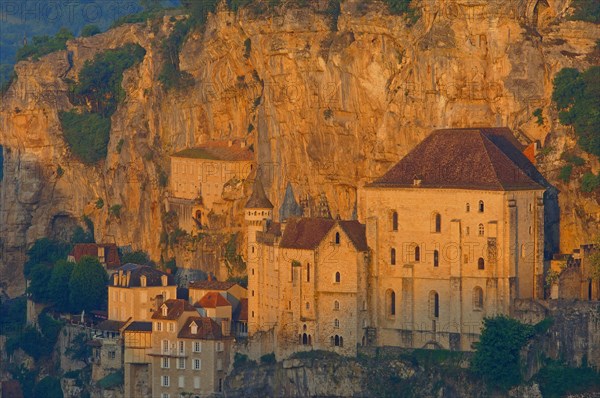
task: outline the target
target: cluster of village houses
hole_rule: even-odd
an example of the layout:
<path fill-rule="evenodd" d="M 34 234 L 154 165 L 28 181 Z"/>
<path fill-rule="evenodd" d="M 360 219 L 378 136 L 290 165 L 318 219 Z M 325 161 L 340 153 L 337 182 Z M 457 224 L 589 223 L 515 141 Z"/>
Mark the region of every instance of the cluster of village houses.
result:
<path fill-rule="evenodd" d="M 479 337 L 484 317 L 510 313 L 515 300 L 535 300 L 549 297 L 570 296 L 590 300 L 599 298 L 599 284 L 590 278 L 589 245 L 570 258 L 568 276 L 547 287 L 544 247 L 544 193 L 550 186 L 535 169 L 531 148 L 520 144 L 510 130 L 501 128 L 436 130 L 386 173 L 359 190 L 355 217 L 347 221 L 332 217 L 323 194 L 316 205 L 305 199 L 297 203 L 290 186 L 277 213 L 254 167 L 254 154 L 240 141 L 214 142 L 173 155 L 170 206 L 186 229 L 205 229 L 212 221 L 207 215 L 227 206 L 222 199 L 227 190 L 254 175 L 252 194 L 245 207 L 248 287 L 212 279 L 188 283 L 188 299 L 180 299 L 172 276 L 150 267 L 129 263 L 112 269 L 108 290 L 108 320 L 97 327 L 101 332 L 95 342 L 96 379 L 113 370 L 124 368 L 126 396 L 199 397 L 220 392 L 236 350 L 256 359 L 273 352 L 280 359 L 300 350 L 329 350 L 344 355 L 355 355 L 360 346 L 384 346 L 470 350 Z M 107 263 L 112 249 L 98 246 L 98 256 Z"/>

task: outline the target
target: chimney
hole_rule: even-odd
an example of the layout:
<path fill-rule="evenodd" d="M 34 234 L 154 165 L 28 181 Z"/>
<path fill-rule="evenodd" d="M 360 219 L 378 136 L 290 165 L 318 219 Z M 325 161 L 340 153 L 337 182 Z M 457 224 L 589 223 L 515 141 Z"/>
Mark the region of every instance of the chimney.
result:
<path fill-rule="evenodd" d="M 233 143 L 234 142 L 230 139 L 229 141 L 228 139 L 228 147 L 231 147 Z"/>
<path fill-rule="evenodd" d="M 209 273 L 207 277 L 208 282 L 209 281 L 213 281 L 213 277 L 211 273 Z"/>
<path fill-rule="evenodd" d="M 246 140 L 242 140 L 240 144 L 241 149 L 242 148 L 245 148 L 247 144 L 246 145 Z"/>

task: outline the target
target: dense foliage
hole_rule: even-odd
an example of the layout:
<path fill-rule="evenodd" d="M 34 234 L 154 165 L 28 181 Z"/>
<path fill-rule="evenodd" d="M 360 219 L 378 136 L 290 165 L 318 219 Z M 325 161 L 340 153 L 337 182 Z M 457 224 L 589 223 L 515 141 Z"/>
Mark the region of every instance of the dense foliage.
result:
<path fill-rule="evenodd" d="M 63 260 L 59 260 L 52 269 L 48 284 L 48 292 L 49 300 L 53 302 L 57 311 L 65 312 L 69 311 L 70 307 L 69 296 L 69 288 L 70 278 L 74 268 L 74 263 Z"/>
<path fill-rule="evenodd" d="M 489 384 L 498 388 L 507 389 L 521 382 L 520 361 L 520 350 L 535 331 L 532 326 L 523 324 L 516 320 L 502 315 L 492 318 L 485 318 L 480 341 L 477 345 L 475 355 L 471 363 L 472 370 Z"/>
<path fill-rule="evenodd" d="M 51 376 L 47 376 L 38 383 L 35 386 L 33 390 L 33 398 L 62 398 L 64 397 L 59 379 Z"/>
<path fill-rule="evenodd" d="M 35 265 L 40 264 L 44 264 L 51 265 L 60 259 L 66 258 L 71 248 L 69 244 L 62 242 L 45 238 L 36 240 L 32 247 L 27 252 L 27 260 L 24 265 L 24 274 L 27 278 Z"/>
<path fill-rule="evenodd" d="M 575 11 L 572 16 L 572 19 L 590 22 L 598 24 L 600 21 L 600 2 L 591 0 L 573 0 L 571 4 Z"/>
<path fill-rule="evenodd" d="M 26 320 L 26 297 L 22 296 L 14 299 L 2 302 L 0 306 L 0 334 L 5 335 L 15 332 L 19 332 L 24 327 Z"/>
<path fill-rule="evenodd" d="M 109 50 L 96 55 L 93 60 L 87 61 L 79 74 L 79 81 L 71 87 L 71 96 L 73 104 L 87 107 L 89 111 L 82 111 L 72 110 L 68 112 L 60 112 L 59 115 L 65 138 L 74 155 L 87 164 L 93 164 L 106 157 L 111 125 L 110 118 L 125 97 L 125 92 L 122 87 L 123 72 L 141 61 L 145 55 L 145 51 L 140 45 L 129 44 L 114 50 Z"/>
<path fill-rule="evenodd" d="M 109 118 L 103 117 L 98 114 L 84 112 L 80 113 L 76 110 L 72 110 L 68 112 L 59 112 L 59 116 L 65 139 L 74 155 L 87 164 L 93 164 L 106 157 L 109 140 L 111 123 Z"/>
<path fill-rule="evenodd" d="M 600 113 L 597 109 L 600 109 L 600 66 L 594 66 L 583 72 L 570 68 L 564 68 L 555 76 L 552 98 L 558 108 L 560 122 L 565 125 L 573 126 L 580 147 L 585 151 L 600 157 Z"/>
<path fill-rule="evenodd" d="M 18 62 L 29 58 L 36 60 L 40 57 L 56 51 L 65 50 L 67 40 L 74 38 L 74 34 L 66 28 L 61 28 L 55 36 L 34 36 L 31 43 L 24 46 L 18 50 L 16 56 Z"/>
<path fill-rule="evenodd" d="M 548 398 L 560 398 L 568 395 L 581 394 L 592 391 L 597 391 L 600 387 L 600 374 L 588 367 L 576 368 L 570 367 L 565 364 L 555 361 L 547 361 L 544 367 L 538 372 L 534 379 L 539 383 L 543 397 Z"/>
<path fill-rule="evenodd" d="M 128 253 L 124 253 L 121 258 L 123 260 L 121 260 L 123 264 L 130 263 L 136 264 L 145 265 L 149 264 L 150 260 L 148 254 L 143 251 L 140 250 Z"/>
<path fill-rule="evenodd" d="M 600 175 L 595 175 L 595 174 L 591 172 L 587 172 L 582 176 L 581 183 L 581 191 L 586 193 L 590 193 L 594 191 L 600 187 Z"/>
<path fill-rule="evenodd" d="M 70 277 L 69 285 L 70 303 L 72 311 L 77 312 L 84 310 L 87 312 L 91 310 L 103 307 L 107 297 L 106 284 L 108 277 L 105 270 L 96 257 L 84 256 L 75 266 Z"/>
<path fill-rule="evenodd" d="M 91 24 L 83 27 L 81 32 L 81 36 L 84 37 L 89 37 L 101 33 L 101 29 L 96 25 Z"/>
<path fill-rule="evenodd" d="M 179 53 L 184 42 L 192 26 L 192 22 L 188 20 L 177 21 L 174 27 L 173 31 L 168 38 L 164 40 L 161 46 L 162 53 L 164 58 L 164 62 L 158 79 L 167 90 L 174 88 L 179 89 L 191 85 L 193 78 L 188 73 L 180 71 L 179 62 Z"/>

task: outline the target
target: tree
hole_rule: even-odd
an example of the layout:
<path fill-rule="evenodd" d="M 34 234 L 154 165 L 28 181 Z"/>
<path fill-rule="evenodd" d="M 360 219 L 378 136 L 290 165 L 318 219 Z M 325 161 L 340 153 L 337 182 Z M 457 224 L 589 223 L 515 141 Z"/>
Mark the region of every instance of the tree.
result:
<path fill-rule="evenodd" d="M 88 37 L 101 33 L 101 29 L 96 25 L 91 24 L 83 27 L 81 32 L 81 36 L 84 37 Z"/>
<path fill-rule="evenodd" d="M 27 254 L 28 258 L 24 266 L 24 274 L 28 279 L 30 273 L 34 266 L 43 263 L 50 266 L 58 260 L 62 258 L 66 258 L 71 249 L 70 245 L 64 242 L 57 241 L 46 238 L 42 238 L 35 241 L 34 245 L 28 250 Z"/>
<path fill-rule="evenodd" d="M 140 250 L 128 253 L 122 255 L 122 261 L 120 261 L 124 264 L 129 263 L 144 265 L 148 264 L 150 261 L 149 257 L 144 251 Z"/>
<path fill-rule="evenodd" d="M 490 384 L 500 388 L 507 389 L 521 381 L 520 365 L 520 351 L 523 346 L 532 335 L 534 330 L 532 326 L 523 324 L 514 319 L 502 315 L 491 318 L 485 318 L 480 341 L 477 345 L 475 355 L 471 363 L 472 370 Z"/>
<path fill-rule="evenodd" d="M 31 279 L 28 289 L 28 291 L 31 295 L 32 300 L 38 302 L 48 302 L 50 297 L 49 293 L 48 284 L 50 280 L 52 272 L 52 267 L 44 263 L 37 263 L 31 270 L 29 275 L 30 281 Z"/>
<path fill-rule="evenodd" d="M 70 278 L 69 287 L 70 293 L 69 300 L 72 311 L 79 312 L 83 310 L 88 311 L 95 309 L 103 308 L 106 298 L 106 283 L 108 278 L 104 269 L 96 257 L 84 256 L 74 267 L 73 271 Z"/>
<path fill-rule="evenodd" d="M 33 390 L 33 398 L 62 398 L 64 397 L 59 379 L 51 376 L 47 376 L 38 383 L 35 386 Z"/>
<path fill-rule="evenodd" d="M 55 304 L 57 311 L 65 312 L 69 310 L 69 289 L 70 279 L 74 268 L 74 264 L 65 260 L 60 260 L 54 265 L 48 284 L 49 299 Z"/>

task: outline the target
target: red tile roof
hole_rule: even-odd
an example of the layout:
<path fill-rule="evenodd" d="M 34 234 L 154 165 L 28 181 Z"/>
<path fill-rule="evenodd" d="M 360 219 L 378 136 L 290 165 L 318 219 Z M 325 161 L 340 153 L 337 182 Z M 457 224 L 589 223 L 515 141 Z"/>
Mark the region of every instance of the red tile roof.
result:
<path fill-rule="evenodd" d="M 160 319 L 173 320 L 177 319 L 186 311 L 196 311 L 196 309 L 192 306 L 185 300 L 177 299 L 169 299 L 162 304 L 167 306 L 167 315 L 165 316 L 162 315 L 162 305 L 156 310 L 154 312 L 151 319 Z"/>
<path fill-rule="evenodd" d="M 337 223 L 348 237 L 358 251 L 367 251 L 368 247 L 366 241 L 366 229 L 364 225 L 355 220 L 341 221 L 336 221 L 331 219 L 317 218 L 291 218 L 287 220 L 285 229 L 279 247 L 287 248 L 314 250 L 323 240 L 328 233 Z"/>
<path fill-rule="evenodd" d="M 210 160 L 223 161 L 254 161 L 254 154 L 241 140 L 233 140 L 230 145 L 230 140 L 223 140 L 221 141 L 211 141 L 197 147 L 185 149 L 172 155 L 172 157 Z"/>
<path fill-rule="evenodd" d="M 187 319 L 182 328 L 178 334 L 178 338 L 199 339 L 207 339 L 211 340 L 222 339 L 223 337 L 221 326 L 211 319 L 206 317 L 194 316 Z M 191 330 L 191 325 L 193 321 L 198 327 L 197 333 L 193 334 Z"/>
<path fill-rule="evenodd" d="M 87 256 L 98 257 L 98 247 L 104 247 L 105 253 L 105 261 L 108 269 L 115 268 L 120 266 L 121 264 L 116 244 L 106 244 L 84 243 L 77 243 L 74 247 L 70 254 L 70 255 L 74 257 L 75 261 L 79 261 L 83 256 Z"/>
<path fill-rule="evenodd" d="M 203 308 L 214 308 L 226 306 L 231 306 L 231 303 L 226 299 L 218 292 L 209 292 L 204 295 L 196 305 L 197 305 Z"/>
<path fill-rule="evenodd" d="M 420 188 L 459 188 L 464 189 L 505 190 L 544 189 L 531 178 L 530 164 L 522 153 L 523 148 L 507 128 L 471 128 L 469 129 L 448 129 L 435 131 L 419 144 L 384 175 L 369 185 L 375 187 L 412 187 L 415 179 L 421 179 Z"/>

